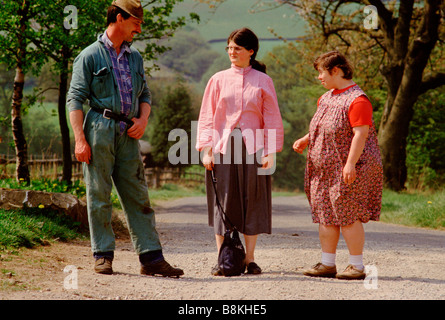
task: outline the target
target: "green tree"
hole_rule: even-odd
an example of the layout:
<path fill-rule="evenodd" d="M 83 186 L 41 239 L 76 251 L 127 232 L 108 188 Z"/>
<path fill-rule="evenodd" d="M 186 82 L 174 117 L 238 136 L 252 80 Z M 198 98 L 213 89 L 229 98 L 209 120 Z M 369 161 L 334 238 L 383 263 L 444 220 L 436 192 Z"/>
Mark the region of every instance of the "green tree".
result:
<path fill-rule="evenodd" d="M 32 42 L 55 61 L 55 70 L 60 75 L 58 111 L 59 121 L 63 144 L 63 154 L 64 166 L 63 180 L 71 182 L 71 153 L 69 133 L 66 117 L 66 98 L 69 74 L 72 62 L 79 52 L 88 45 L 95 41 L 98 33 L 105 30 L 106 20 L 106 10 L 111 2 L 107 0 L 95 0 L 91 1 L 77 0 L 61 0 L 48 4 L 43 8 L 44 12 L 36 19 L 42 29 L 39 38 L 34 38 Z M 147 41 L 144 57 L 149 60 L 156 60 L 156 54 L 164 52 L 165 47 L 149 41 L 172 35 L 174 31 L 185 24 L 185 17 L 179 17 L 168 21 L 174 5 L 182 0 L 163 0 L 144 3 L 144 20 L 142 32 L 139 38 Z M 49 22 L 47 16 L 55 17 Z M 192 15 L 193 20 L 198 16 Z"/>
<path fill-rule="evenodd" d="M 428 0 L 420 1 L 410 0 L 386 2 L 380 0 L 346 1 L 280 0 L 279 3 L 293 6 L 307 21 L 312 34 L 321 35 L 326 44 L 326 48 L 335 48 L 358 55 L 362 60 L 375 61 L 379 59 L 381 63 L 371 64 L 378 67 L 387 87 L 387 98 L 383 109 L 378 136 L 381 149 L 384 169 L 384 181 L 386 186 L 394 190 L 403 190 L 407 178 L 406 149 L 410 123 L 413 118 L 415 103 L 422 94 L 445 84 L 444 57 L 442 53 L 445 32 L 442 15 L 445 10 L 445 3 L 440 0 Z M 370 18 L 378 18 L 378 23 L 372 26 Z M 364 13 L 365 6 L 370 6 L 368 12 Z"/>
<path fill-rule="evenodd" d="M 1 146 L 0 152 L 8 153 L 9 146 L 8 146 L 10 127 L 11 123 L 10 118 L 10 113 L 12 94 L 12 84 L 14 77 L 14 71 L 6 69 L 6 65 L 4 63 L 0 63 L 0 145 L 4 144 L 6 147 Z"/>
<path fill-rule="evenodd" d="M 180 129 L 184 130 L 186 134 L 187 151 L 187 158 L 190 152 L 191 122 L 194 118 L 192 108 L 191 98 L 189 93 L 183 82 L 179 82 L 176 86 L 166 88 L 160 101 L 158 107 L 153 110 L 154 119 L 153 124 L 153 132 L 149 139 L 152 146 L 152 156 L 156 166 L 161 167 L 168 167 L 172 166 L 168 156 L 171 146 L 180 141 L 168 141 L 169 133 L 174 129 Z M 187 159 L 187 164 L 190 163 L 190 159 Z M 185 139 L 181 141 L 185 144 Z"/>
<path fill-rule="evenodd" d="M 57 0 L 59 1 L 46 2 L 40 1 L 40 6 L 39 14 L 34 17 L 34 28 L 38 31 L 31 40 L 34 45 L 48 57 L 54 61 L 53 70 L 59 77 L 58 90 L 58 113 L 60 130 L 62 141 L 62 149 L 63 167 L 62 180 L 71 185 L 72 171 L 72 161 L 69 129 L 67 121 L 66 108 L 66 96 L 68 88 L 69 73 L 71 72 L 71 65 L 75 57 L 84 48 L 95 40 L 98 32 L 104 29 L 105 21 L 105 14 L 106 10 L 109 5 L 109 1 L 105 0 L 95 0 L 91 1 L 75 0 Z M 39 0 L 35 2 L 39 5 Z"/>
<path fill-rule="evenodd" d="M 307 133 L 310 121 L 316 109 L 317 100 L 324 91 L 322 87 L 304 76 L 300 69 L 294 66 L 302 64 L 302 57 L 296 53 L 294 44 L 290 43 L 287 45 L 279 46 L 274 48 L 263 60 L 267 67 L 267 73 L 273 79 L 283 120 L 284 132 L 284 143 L 282 152 L 277 154 L 277 164 L 276 171 L 273 176 L 274 183 L 277 187 L 289 189 L 293 189 L 297 188 L 303 190 L 304 184 L 305 158 L 297 155 L 292 148 L 294 141 Z"/>
<path fill-rule="evenodd" d="M 408 183 L 411 188 L 437 188 L 444 185 L 445 181 L 445 150 L 443 147 L 445 144 L 445 115 L 444 111 L 445 101 L 445 86 L 438 90 L 430 91 L 420 97 L 416 104 L 414 111 L 413 119 L 410 125 L 410 129 L 408 137 L 407 152 Z"/>
<path fill-rule="evenodd" d="M 371 83 L 379 72 L 385 83 L 387 95 L 380 122 L 378 136 L 382 154 L 385 185 L 394 190 L 403 190 L 407 178 L 406 155 L 406 147 L 410 123 L 413 118 L 415 104 L 419 97 L 429 90 L 437 88 L 445 84 L 445 76 L 443 48 L 445 29 L 443 14 L 445 10 L 445 2 L 441 0 L 412 0 L 394 1 L 372 0 L 332 0 L 328 1 L 310 0 L 265 0 L 256 2 L 256 8 L 269 5 L 268 9 L 284 5 L 292 6 L 307 22 L 308 46 L 314 49 L 310 52 L 318 54 L 324 51 L 336 49 L 345 52 L 352 58 L 354 66 L 365 74 Z M 213 5 L 222 3 L 226 0 L 199 0 Z"/>
<path fill-rule="evenodd" d="M 48 2 L 41 0 L 16 0 L 5 3 L 0 14 L 0 31 L 4 31 L 0 36 L 0 61 L 8 61 L 8 66 L 16 68 L 16 79 L 14 83 L 14 88 L 12 112 L 12 126 L 17 155 L 17 177 L 29 182 L 29 171 L 27 167 L 27 148 L 21 122 L 21 107 L 22 103 L 25 71 L 31 69 L 38 73 L 42 65 L 49 58 L 55 61 L 54 71 L 60 76 L 58 106 L 59 122 L 63 144 L 63 157 L 64 163 L 63 180 L 71 183 L 71 152 L 68 126 L 66 116 L 66 95 L 68 87 L 68 82 L 73 60 L 81 50 L 95 40 L 99 31 L 105 30 L 106 10 L 111 3 L 107 0 L 60 0 Z M 145 1 L 143 31 L 139 39 L 146 40 L 144 57 L 149 60 L 155 60 L 157 55 L 168 49 L 150 40 L 172 36 L 175 30 L 185 25 L 186 17 L 179 17 L 170 19 L 174 5 L 182 0 Z M 198 20 L 198 15 L 191 14 L 191 19 Z"/>
<path fill-rule="evenodd" d="M 32 27 L 33 18 L 39 14 L 40 8 L 36 5 L 35 1 L 27 0 L 13 0 L 2 3 L 0 12 L 0 62 L 6 63 L 8 69 L 15 69 L 15 73 L 11 109 L 11 123 L 16 155 L 16 177 L 18 181 L 23 181 L 28 183 L 30 181 L 29 170 L 27 160 L 27 143 L 23 132 L 22 117 L 22 107 L 23 91 L 25 83 L 25 74 L 29 71 L 37 73 L 46 60 L 45 56 L 31 44 L 31 39 L 36 36 L 36 31 Z"/>

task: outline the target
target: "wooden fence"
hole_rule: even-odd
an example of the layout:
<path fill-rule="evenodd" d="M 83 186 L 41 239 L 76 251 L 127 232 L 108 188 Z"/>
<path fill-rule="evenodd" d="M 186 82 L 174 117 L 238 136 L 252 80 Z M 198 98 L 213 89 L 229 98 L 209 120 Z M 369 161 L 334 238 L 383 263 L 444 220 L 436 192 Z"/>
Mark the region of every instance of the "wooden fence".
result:
<path fill-rule="evenodd" d="M 190 171 L 182 171 L 178 168 L 145 168 L 145 175 L 148 186 L 152 188 L 158 188 L 167 183 L 180 184 L 188 186 L 193 186 L 205 183 L 205 173 L 204 169 L 197 171 L 198 170 Z"/>
<path fill-rule="evenodd" d="M 205 171 L 203 167 L 201 170 L 181 170 L 178 168 L 145 168 L 145 176 L 147 184 L 150 188 L 158 188 L 167 183 L 181 184 L 188 186 L 193 186 L 203 184 L 205 180 Z M 28 163 L 31 179 L 48 179 L 57 180 L 62 178 L 62 170 L 63 160 L 55 157 L 50 159 L 30 157 Z M 15 158 L 6 159 L 4 156 L 0 155 L 0 178 L 15 178 Z M 83 179 L 82 164 L 76 160 L 72 160 L 72 179 L 74 181 Z"/>
<path fill-rule="evenodd" d="M 30 156 L 28 160 L 28 166 L 30 173 L 31 179 L 41 179 L 45 178 L 54 180 L 61 179 L 62 173 L 63 160 L 56 157 L 51 158 L 47 158 L 43 157 L 37 158 L 34 156 Z M 0 178 L 15 178 L 15 168 L 16 158 L 7 158 L 0 155 Z M 83 178 L 82 167 L 82 163 L 76 160 L 72 160 L 72 180 L 79 180 Z"/>

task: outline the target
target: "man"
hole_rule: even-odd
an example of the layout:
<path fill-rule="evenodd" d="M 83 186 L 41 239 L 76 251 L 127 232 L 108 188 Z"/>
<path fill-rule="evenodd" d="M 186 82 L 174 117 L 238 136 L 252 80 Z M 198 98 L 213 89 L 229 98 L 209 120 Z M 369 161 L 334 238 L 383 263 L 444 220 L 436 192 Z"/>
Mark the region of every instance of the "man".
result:
<path fill-rule="evenodd" d="M 105 33 L 99 36 L 97 41 L 82 51 L 74 61 L 72 78 L 66 102 L 70 112 L 70 121 L 75 135 L 75 156 L 83 164 L 87 195 L 87 203 L 92 249 L 95 260 L 95 271 L 104 274 L 113 274 L 112 263 L 114 257 L 115 239 L 111 224 L 112 204 L 109 196 L 114 183 L 126 216 L 128 226 L 133 244 L 140 261 L 142 274 L 178 277 L 184 274 L 182 270 L 171 266 L 163 257 L 161 244 L 155 226 L 154 212 L 150 205 L 144 171 L 139 152 L 138 141 L 142 136 L 146 128 L 151 109 L 151 96 L 145 81 L 143 61 L 139 52 L 130 46 L 134 36 L 141 32 L 141 25 L 143 21 L 143 10 L 139 0 L 115 0 L 107 11 L 107 27 Z M 89 99 L 90 108 L 84 120 L 83 103 Z"/>

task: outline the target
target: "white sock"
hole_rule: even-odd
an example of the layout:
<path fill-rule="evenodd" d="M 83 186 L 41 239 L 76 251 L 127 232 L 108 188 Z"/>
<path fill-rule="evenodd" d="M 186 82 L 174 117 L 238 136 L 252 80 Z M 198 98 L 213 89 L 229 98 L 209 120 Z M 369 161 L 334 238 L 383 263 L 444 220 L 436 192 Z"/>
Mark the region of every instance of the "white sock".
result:
<path fill-rule="evenodd" d="M 336 254 L 334 253 L 328 253 L 322 252 L 322 254 L 321 263 L 326 266 L 335 266 Z"/>
<path fill-rule="evenodd" d="M 364 269 L 363 260 L 363 255 L 349 255 L 349 260 L 350 264 L 351 264 L 355 267 L 360 270 L 362 270 Z"/>

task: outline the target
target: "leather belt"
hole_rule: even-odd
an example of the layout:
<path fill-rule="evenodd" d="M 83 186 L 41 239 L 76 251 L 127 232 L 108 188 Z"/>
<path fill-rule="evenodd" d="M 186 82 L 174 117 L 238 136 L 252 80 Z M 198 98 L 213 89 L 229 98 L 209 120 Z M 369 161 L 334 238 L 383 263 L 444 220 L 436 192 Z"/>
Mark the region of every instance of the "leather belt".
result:
<path fill-rule="evenodd" d="M 104 109 L 93 107 L 91 107 L 92 110 L 100 114 L 106 119 L 113 119 L 117 121 L 122 121 L 126 123 L 127 123 L 129 129 L 134 123 L 134 122 L 126 117 L 123 113 L 118 114 L 113 112 L 109 109 Z"/>

